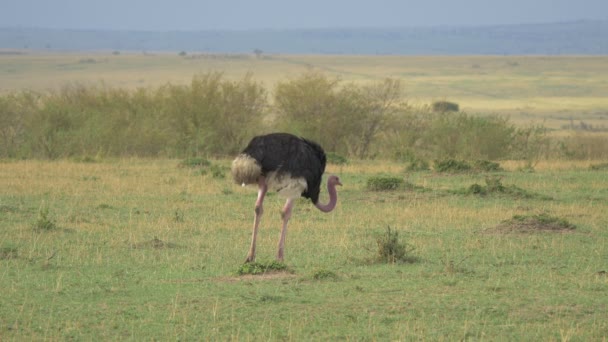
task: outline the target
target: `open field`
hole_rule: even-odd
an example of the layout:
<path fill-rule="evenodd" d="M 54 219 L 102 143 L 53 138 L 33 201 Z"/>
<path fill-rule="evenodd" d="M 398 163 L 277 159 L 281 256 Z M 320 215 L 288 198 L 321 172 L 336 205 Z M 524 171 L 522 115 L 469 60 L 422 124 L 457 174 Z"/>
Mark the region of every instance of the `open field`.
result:
<path fill-rule="evenodd" d="M 388 77 L 402 80 L 408 101 L 414 104 L 428 104 L 436 100 L 456 101 L 464 112 L 484 114 L 496 113 L 509 115 L 516 123 L 541 123 L 550 128 L 558 129 L 573 122 L 583 121 L 596 127 L 608 127 L 608 57 L 602 56 L 586 57 L 580 56 L 547 57 L 537 56 L 458 56 L 454 57 L 414 56 L 273 55 L 257 58 L 247 55 L 213 55 L 193 54 L 182 57 L 176 54 L 123 54 L 115 55 L 110 52 L 51 54 L 29 52 L 21 55 L 0 54 L 0 92 L 26 89 L 41 90 L 53 89 L 72 82 L 89 84 L 103 82 L 109 86 L 122 88 L 155 87 L 168 83 L 177 84 L 189 83 L 195 74 L 222 70 L 228 79 L 239 79 L 249 72 L 271 92 L 276 82 L 314 68 L 347 81 L 360 82 L 378 81 Z"/>
<path fill-rule="evenodd" d="M 13 161 L 0 163 L 0 336 L 0 341 L 45 340 L 418 340 L 604 341 L 608 336 L 608 213 L 605 209 L 608 197 L 605 171 L 589 171 L 590 162 L 540 162 L 533 173 L 517 171 L 520 162 L 502 163 L 507 170 L 491 174 L 441 174 L 429 172 L 404 173 L 401 163 L 355 162 L 343 166 L 329 165 L 329 172 L 339 174 L 343 181 L 337 210 L 323 215 L 304 200 L 297 202 L 287 238 L 286 262 L 291 272 L 254 276 L 236 276 L 248 250 L 255 189 L 236 186 L 228 179 L 194 168 L 180 168 L 177 160 L 124 159 L 84 163 L 69 161 Z M 258 251 L 258 261 L 272 261 L 278 237 L 282 200 L 274 194 L 267 198 Z M 376 238 L 390 226 L 409 247 L 416 262 L 392 265 L 373 262 L 377 249 Z M 505 229 L 504 221 L 519 215 L 542 215 L 557 217 L 575 225 L 576 229 L 546 231 L 537 225 L 526 230 Z M 481 196 L 458 192 L 489 177 L 501 177 L 502 184 L 523 189 L 530 197 L 506 193 Z M 402 177 L 418 187 L 386 192 L 371 192 L 366 189 L 367 178 L 380 174 Z M 230 160 L 213 160 L 214 166 L 228 167 Z"/>
<path fill-rule="evenodd" d="M 71 160 L 0 160 L 0 340 L 358 340 L 606 340 L 608 336 L 608 230 L 606 160 L 571 161 L 535 159 L 533 173 L 526 161 L 500 161 L 505 172 L 446 174 L 429 171 L 405 172 L 405 164 L 385 161 L 353 161 L 346 165 L 329 165 L 328 172 L 340 175 L 343 183 L 337 210 L 322 215 L 303 199 L 296 204 L 287 237 L 286 260 L 289 272 L 238 276 L 249 245 L 256 189 L 237 187 L 225 176 L 230 160 L 212 160 L 213 169 L 179 167 L 179 159 L 112 159 L 101 155 Z M 312 68 L 360 84 L 391 78 L 401 79 L 409 102 L 421 106 L 440 99 L 459 103 L 461 110 L 474 114 L 506 114 L 517 124 L 539 123 L 554 130 L 554 137 L 573 137 L 589 148 L 604 145 L 584 144 L 584 137 L 605 136 L 608 119 L 608 57 L 533 57 L 499 56 L 440 57 L 271 55 L 260 58 L 244 55 L 115 54 L 111 52 L 50 54 L 29 52 L 21 55 L 0 52 L 0 94 L 24 90 L 51 91 L 70 83 L 99 84 L 130 89 L 189 83 L 196 74 L 222 70 L 227 80 L 240 80 L 249 72 L 271 92 L 276 83 Z M 267 197 L 258 248 L 258 262 L 272 261 L 278 238 L 283 200 L 274 194 Z M 410 263 L 388 264 L 377 262 L 378 239 L 389 227 L 407 244 Z M 407 181 L 399 190 L 380 192 L 367 190 L 368 178 L 382 174 Z M 600 129 L 574 132 L 562 127 L 581 123 Z M 547 217 L 573 225 L 557 229 L 547 223 Z"/>

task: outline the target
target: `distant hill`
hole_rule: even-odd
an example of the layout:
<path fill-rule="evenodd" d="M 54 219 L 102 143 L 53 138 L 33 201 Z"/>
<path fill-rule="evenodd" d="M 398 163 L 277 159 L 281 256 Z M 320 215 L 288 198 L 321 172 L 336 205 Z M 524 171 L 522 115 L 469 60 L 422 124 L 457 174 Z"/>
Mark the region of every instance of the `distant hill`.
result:
<path fill-rule="evenodd" d="M 470 54 L 493 55 L 559 55 L 563 54 L 602 55 L 608 54 L 608 21 L 577 21 L 559 23 L 472 27 L 394 28 L 363 29 L 359 28 L 325 29 L 226 31 L 174 31 L 168 32 L 134 31 L 72 30 L 28 28 L 0 28 L 0 49 L 8 50 L 15 49 L 55 50 L 168 51 L 223 53 L 249 53 L 257 49 L 265 53 L 304 54 L 357 54 L 408 55 L 461 55 Z"/>

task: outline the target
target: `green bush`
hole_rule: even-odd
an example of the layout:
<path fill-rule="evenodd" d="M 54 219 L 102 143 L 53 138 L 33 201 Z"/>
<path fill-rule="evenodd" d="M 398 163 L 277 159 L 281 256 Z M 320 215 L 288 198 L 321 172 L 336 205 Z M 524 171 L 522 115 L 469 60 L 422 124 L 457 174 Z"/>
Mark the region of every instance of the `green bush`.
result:
<path fill-rule="evenodd" d="M 404 182 L 403 178 L 399 178 L 390 176 L 374 176 L 376 177 L 371 177 L 367 179 L 367 189 L 371 191 L 386 191 L 395 190 L 399 188 Z"/>
<path fill-rule="evenodd" d="M 170 134 L 173 153 L 187 156 L 205 154 L 221 155 L 234 154 L 241 150 L 251 137 L 261 130 L 264 119 L 264 110 L 267 105 L 265 89 L 259 84 L 255 82 L 249 74 L 239 81 L 228 81 L 223 79 L 222 73 L 215 72 L 195 76 L 189 86 L 168 85 L 160 89 L 163 99 L 163 121 L 167 122 Z"/>
<path fill-rule="evenodd" d="M 391 229 L 388 225 L 386 231 L 382 234 L 378 235 L 376 242 L 378 248 L 376 257 L 376 261 L 381 262 L 394 264 L 395 263 L 412 263 L 417 261 L 417 258 L 411 255 L 413 248 L 407 244 L 400 241 L 398 232 Z"/>
<path fill-rule="evenodd" d="M 448 159 L 443 160 L 439 160 L 435 161 L 434 168 L 435 172 L 446 173 L 454 173 L 467 172 L 472 170 L 472 166 L 467 162 L 462 160 Z"/>
<path fill-rule="evenodd" d="M 332 79 L 319 72 L 310 71 L 297 78 L 277 83 L 274 95 L 274 108 L 276 119 L 276 129 L 293 132 L 299 135 L 307 137 L 318 142 L 327 150 L 343 155 L 353 155 L 360 158 L 366 158 L 373 155 L 375 143 L 380 139 L 382 132 L 390 127 L 391 118 L 398 112 L 398 108 L 395 104 L 399 102 L 402 95 L 401 88 L 399 81 L 391 79 L 365 86 L 358 86 L 354 84 L 344 84 L 337 79 Z"/>
<path fill-rule="evenodd" d="M 318 270 L 313 274 L 312 278 L 316 280 L 337 280 L 338 276 L 335 272 L 323 269 L 319 270 Z"/>
<path fill-rule="evenodd" d="M 448 158 L 481 159 L 493 160 L 507 157 L 511 151 L 512 141 L 517 130 L 513 125 L 509 124 L 506 118 L 495 116 L 486 117 L 469 115 L 465 113 L 448 114 L 440 113 L 430 117 L 429 127 L 422 136 L 423 145 L 429 146 L 435 158 Z"/>
<path fill-rule="evenodd" d="M 456 173 L 473 171 L 476 172 L 490 172 L 503 171 L 499 163 L 494 162 L 485 160 L 477 160 L 473 162 L 468 162 L 463 160 L 451 159 L 448 159 L 441 160 L 436 160 L 434 166 L 435 172 L 448 173 Z"/>
<path fill-rule="evenodd" d="M 398 158 L 411 154 L 417 158 L 408 160 L 411 170 L 422 170 L 428 167 L 426 160 L 458 159 L 491 161 L 506 158 L 524 160 L 530 169 L 542 158 L 555 157 L 582 159 L 601 159 L 608 156 L 608 139 L 601 134 L 577 133 L 570 137 L 549 139 L 543 126 L 517 128 L 502 116 L 471 115 L 461 112 L 434 112 L 432 106 L 412 107 L 403 99 L 403 91 L 399 80 L 389 79 L 366 85 L 349 84 L 312 70 L 292 79 L 278 82 L 273 92 L 272 107 L 267 99 L 267 90 L 249 74 L 236 81 L 225 79 L 221 72 L 211 72 L 194 76 L 189 84 L 132 90 L 108 87 L 102 83 L 95 85 L 70 84 L 58 89 L 43 93 L 25 91 L 0 95 L 0 158 L 76 158 L 84 156 L 109 157 L 135 156 L 148 157 L 165 156 L 182 158 L 200 155 L 234 155 L 244 147 L 252 136 L 271 131 L 289 131 L 319 142 L 326 150 L 334 152 L 336 157 L 328 154 L 330 163 L 343 164 L 346 158 Z"/>
<path fill-rule="evenodd" d="M 39 232 L 46 231 L 52 231 L 57 229 L 57 225 L 49 216 L 49 208 L 43 205 L 40 209 L 38 215 L 36 222 L 33 225 L 32 229 Z"/>
<path fill-rule="evenodd" d="M 282 272 L 289 271 L 288 267 L 283 263 L 277 261 L 273 261 L 268 263 L 260 263 L 256 262 L 248 263 L 243 264 L 237 271 L 237 275 L 258 275 L 267 273 L 278 272 Z"/>
<path fill-rule="evenodd" d="M 503 169 L 500 165 L 499 163 L 486 160 L 476 160 L 473 164 L 473 169 L 484 172 L 490 172 L 503 171 Z"/>

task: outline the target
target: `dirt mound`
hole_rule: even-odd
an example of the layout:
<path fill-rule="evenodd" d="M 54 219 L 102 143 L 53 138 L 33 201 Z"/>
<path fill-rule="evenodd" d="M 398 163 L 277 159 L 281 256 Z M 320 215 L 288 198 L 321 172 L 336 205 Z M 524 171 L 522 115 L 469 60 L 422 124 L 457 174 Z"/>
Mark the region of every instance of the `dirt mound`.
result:
<path fill-rule="evenodd" d="M 488 230 L 488 232 L 509 233 L 523 233 L 546 232 L 573 232 L 577 227 L 566 220 L 544 214 L 538 215 L 516 215 L 512 218 L 504 221 L 495 227 Z"/>

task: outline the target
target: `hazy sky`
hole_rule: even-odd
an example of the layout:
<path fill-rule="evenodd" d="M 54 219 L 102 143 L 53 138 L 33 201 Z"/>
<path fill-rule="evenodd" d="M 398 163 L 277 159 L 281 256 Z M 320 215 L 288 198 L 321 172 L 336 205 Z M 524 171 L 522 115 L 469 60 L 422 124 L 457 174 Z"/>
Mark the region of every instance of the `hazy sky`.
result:
<path fill-rule="evenodd" d="M 390 27 L 516 24 L 596 19 L 608 20 L 608 0 L 372 0 L 368 1 L 356 0 L 195 0 L 0 0 L 0 27 L 24 27 L 90 29 L 171 30 L 246 29 L 269 28 L 273 29 L 347 27 Z"/>

